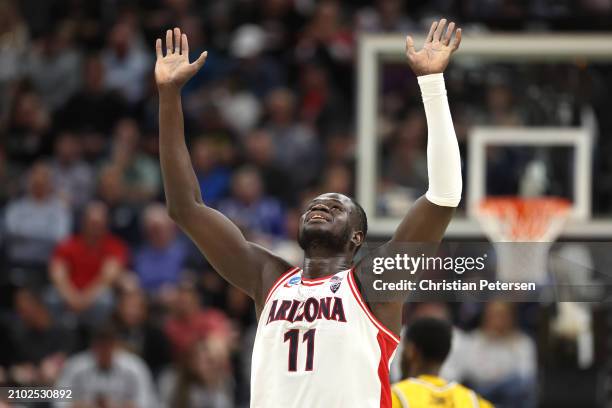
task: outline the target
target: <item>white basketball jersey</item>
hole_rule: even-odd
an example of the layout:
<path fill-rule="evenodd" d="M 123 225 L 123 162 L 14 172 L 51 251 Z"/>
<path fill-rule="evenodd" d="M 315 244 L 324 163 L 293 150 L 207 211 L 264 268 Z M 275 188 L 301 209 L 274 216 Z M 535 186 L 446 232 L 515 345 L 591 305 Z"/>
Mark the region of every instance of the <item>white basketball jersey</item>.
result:
<path fill-rule="evenodd" d="M 280 277 L 270 290 L 259 320 L 252 358 L 251 389 L 251 408 L 355 408 L 392 407 L 389 379 L 389 366 L 399 340 L 397 336 L 383 326 L 372 314 L 363 300 L 355 282 L 352 270 L 342 271 L 334 275 L 317 279 L 302 278 L 302 270 L 294 268 Z"/>

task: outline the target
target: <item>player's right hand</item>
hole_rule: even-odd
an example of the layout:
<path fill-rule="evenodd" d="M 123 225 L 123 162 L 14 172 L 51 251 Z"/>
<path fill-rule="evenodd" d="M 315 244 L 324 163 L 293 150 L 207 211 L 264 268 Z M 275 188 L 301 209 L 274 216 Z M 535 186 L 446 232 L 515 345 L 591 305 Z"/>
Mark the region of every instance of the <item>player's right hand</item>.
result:
<path fill-rule="evenodd" d="M 162 49 L 162 39 L 156 39 L 156 53 L 155 78 L 159 90 L 169 88 L 179 89 L 204 65 L 207 55 L 206 51 L 201 54 L 197 60 L 192 63 L 189 62 L 189 48 L 186 34 L 181 34 L 180 28 L 174 28 L 174 30 L 168 30 L 166 34 L 166 39 L 165 56 Z"/>

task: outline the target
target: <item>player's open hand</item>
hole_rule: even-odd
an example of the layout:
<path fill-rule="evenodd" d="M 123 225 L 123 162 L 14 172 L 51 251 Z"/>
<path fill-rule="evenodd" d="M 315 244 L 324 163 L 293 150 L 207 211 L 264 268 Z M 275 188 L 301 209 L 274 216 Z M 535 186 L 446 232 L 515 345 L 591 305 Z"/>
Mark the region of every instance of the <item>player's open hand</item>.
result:
<path fill-rule="evenodd" d="M 455 23 L 451 22 L 445 31 L 447 20 L 442 18 L 440 21 L 434 21 L 432 24 L 422 49 L 416 52 L 413 39 L 410 35 L 406 37 L 406 54 L 410 67 L 417 76 L 439 73 L 443 72 L 447 66 L 449 62 L 451 54 L 458 49 L 461 41 L 461 28 L 455 29 Z M 451 41 L 454 33 L 454 39 L 451 43 Z"/>
<path fill-rule="evenodd" d="M 157 85 L 159 89 L 170 88 L 180 89 L 204 64 L 207 56 L 207 52 L 203 52 L 195 62 L 189 63 L 189 49 L 188 40 L 186 34 L 181 34 L 180 28 L 174 28 L 174 30 L 168 30 L 166 34 L 166 39 L 165 56 L 162 49 L 162 39 L 156 39 L 156 54 L 155 77 Z"/>

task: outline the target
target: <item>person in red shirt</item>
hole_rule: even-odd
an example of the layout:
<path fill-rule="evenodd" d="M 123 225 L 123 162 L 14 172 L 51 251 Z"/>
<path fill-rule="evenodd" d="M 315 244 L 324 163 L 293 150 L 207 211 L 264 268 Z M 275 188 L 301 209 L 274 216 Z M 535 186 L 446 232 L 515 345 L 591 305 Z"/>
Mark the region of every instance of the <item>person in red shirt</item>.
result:
<path fill-rule="evenodd" d="M 63 309 L 67 308 L 80 317 L 85 322 L 89 324 L 97 324 L 107 318 L 112 310 L 113 305 L 112 288 L 124 269 L 128 258 L 128 249 L 123 242 L 109 233 L 108 228 L 108 211 L 106 205 L 100 202 L 92 202 L 85 209 L 81 225 L 81 232 L 61 242 L 55 250 L 50 263 L 50 277 L 56 293 L 56 301 L 51 301 Z"/>
<path fill-rule="evenodd" d="M 223 312 L 210 308 L 202 308 L 199 300 L 198 293 L 195 287 L 191 282 L 185 281 L 179 285 L 177 296 L 172 309 L 173 312 L 166 322 L 165 327 L 165 332 L 171 343 L 175 357 L 179 358 L 185 354 L 198 341 L 213 336 L 218 336 L 230 343 L 234 340 L 229 320 Z"/>

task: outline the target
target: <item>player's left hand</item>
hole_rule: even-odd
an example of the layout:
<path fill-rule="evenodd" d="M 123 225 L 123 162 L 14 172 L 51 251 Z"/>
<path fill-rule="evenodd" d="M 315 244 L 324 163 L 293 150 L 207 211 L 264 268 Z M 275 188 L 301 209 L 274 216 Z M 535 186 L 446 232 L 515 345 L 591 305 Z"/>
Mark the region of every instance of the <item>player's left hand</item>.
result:
<path fill-rule="evenodd" d="M 406 54 L 410 67 L 417 76 L 439 73 L 443 72 L 449 63 L 451 54 L 458 49 L 461 41 L 461 28 L 455 29 L 455 23 L 451 22 L 445 32 L 447 20 L 442 18 L 440 21 L 434 21 L 431 26 L 424 45 L 422 49 L 417 52 L 414 46 L 414 42 L 412 36 L 407 36 L 406 41 Z M 453 33 L 455 34 L 454 39 L 451 44 Z"/>

